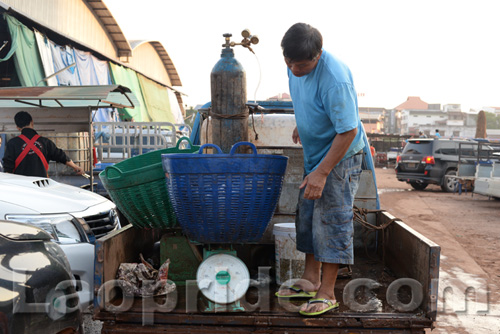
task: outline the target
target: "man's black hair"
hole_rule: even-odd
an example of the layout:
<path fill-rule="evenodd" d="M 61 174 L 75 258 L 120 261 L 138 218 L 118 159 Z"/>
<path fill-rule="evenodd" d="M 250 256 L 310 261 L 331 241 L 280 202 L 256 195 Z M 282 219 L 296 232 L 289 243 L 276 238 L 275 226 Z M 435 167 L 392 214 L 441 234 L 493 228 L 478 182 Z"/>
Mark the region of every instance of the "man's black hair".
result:
<path fill-rule="evenodd" d="M 284 57 L 288 58 L 292 61 L 312 60 L 321 52 L 322 46 L 322 35 L 317 29 L 305 23 L 297 23 L 292 25 L 285 34 L 281 42 Z"/>
<path fill-rule="evenodd" d="M 19 111 L 15 116 L 14 118 L 16 126 L 20 128 L 23 128 L 27 126 L 32 122 L 32 118 L 30 114 L 28 112 L 24 111 Z"/>

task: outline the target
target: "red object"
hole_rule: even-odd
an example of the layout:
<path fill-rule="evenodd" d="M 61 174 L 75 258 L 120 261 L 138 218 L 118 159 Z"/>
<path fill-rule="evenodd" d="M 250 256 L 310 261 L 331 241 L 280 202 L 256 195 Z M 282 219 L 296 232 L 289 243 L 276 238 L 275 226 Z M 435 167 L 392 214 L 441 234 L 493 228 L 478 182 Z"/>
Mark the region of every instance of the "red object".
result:
<path fill-rule="evenodd" d="M 96 149 L 97 148 L 93 147 L 93 165 L 95 168 L 97 161 L 97 156 Z"/>
<path fill-rule="evenodd" d="M 427 156 L 423 158 L 422 161 L 423 162 L 425 162 L 427 164 L 435 164 L 435 160 L 433 156 Z"/>
<path fill-rule="evenodd" d="M 46 170 L 47 171 L 48 171 L 49 165 L 45 157 L 41 151 L 35 145 L 36 140 L 40 137 L 38 134 L 36 135 L 30 140 L 24 135 L 21 134 L 19 137 L 20 138 L 27 144 L 22 152 L 17 158 L 15 162 L 15 164 L 14 171 L 24 159 L 28 153 L 29 153 L 32 149 L 34 153 L 36 153 L 41 160 Z"/>

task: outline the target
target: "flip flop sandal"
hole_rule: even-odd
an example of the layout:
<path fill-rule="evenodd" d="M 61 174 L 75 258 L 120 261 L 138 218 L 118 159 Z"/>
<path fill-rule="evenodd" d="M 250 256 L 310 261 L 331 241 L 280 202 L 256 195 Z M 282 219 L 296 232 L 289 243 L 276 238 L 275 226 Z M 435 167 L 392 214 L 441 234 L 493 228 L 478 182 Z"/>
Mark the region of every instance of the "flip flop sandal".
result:
<path fill-rule="evenodd" d="M 292 286 L 285 288 L 294 292 L 294 294 L 286 295 L 281 295 L 280 296 L 279 291 L 275 293 L 276 297 L 281 298 L 311 298 L 315 296 L 317 292 L 315 291 L 309 292 L 302 289 L 293 285 Z"/>
<path fill-rule="evenodd" d="M 326 304 L 328 307 L 320 311 L 314 312 L 299 311 L 300 314 L 306 316 L 317 316 L 325 313 L 329 311 L 334 310 L 339 308 L 339 304 L 338 302 L 334 303 L 330 300 L 326 299 L 320 299 L 310 299 L 307 303 L 308 308 L 311 304 L 320 303 Z"/>

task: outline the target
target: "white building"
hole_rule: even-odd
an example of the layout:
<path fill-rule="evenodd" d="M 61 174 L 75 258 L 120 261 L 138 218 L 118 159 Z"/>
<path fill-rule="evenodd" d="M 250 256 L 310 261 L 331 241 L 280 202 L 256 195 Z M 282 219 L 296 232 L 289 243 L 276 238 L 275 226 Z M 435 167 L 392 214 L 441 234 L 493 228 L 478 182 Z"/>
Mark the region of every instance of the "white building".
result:
<path fill-rule="evenodd" d="M 446 138 L 453 137 L 459 137 L 468 138 L 475 137 L 477 113 L 472 113 L 462 112 L 460 104 L 451 104 L 443 105 L 442 109 L 440 104 L 429 104 L 423 101 L 418 97 L 408 97 L 407 101 L 396 107 L 396 121 L 398 133 L 404 135 L 413 135 L 417 136 L 421 131 L 429 137 L 433 137 L 437 128 L 441 136 Z"/>

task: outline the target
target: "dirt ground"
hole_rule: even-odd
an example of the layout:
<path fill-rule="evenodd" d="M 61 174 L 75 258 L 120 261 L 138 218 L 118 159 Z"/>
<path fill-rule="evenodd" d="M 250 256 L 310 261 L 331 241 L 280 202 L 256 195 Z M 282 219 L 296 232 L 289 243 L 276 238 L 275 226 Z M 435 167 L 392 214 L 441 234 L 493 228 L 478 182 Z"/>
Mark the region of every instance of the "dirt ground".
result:
<path fill-rule="evenodd" d="M 408 183 L 397 181 L 393 168 L 376 168 L 377 183 L 381 206 L 385 210 L 397 217 L 414 229 L 441 246 L 438 315 L 436 327 L 431 333 L 500 333 L 500 259 L 498 253 L 500 242 L 500 201 L 469 192 L 460 194 L 454 193 L 445 193 L 437 186 L 428 186 L 424 191 L 414 191 Z"/>

